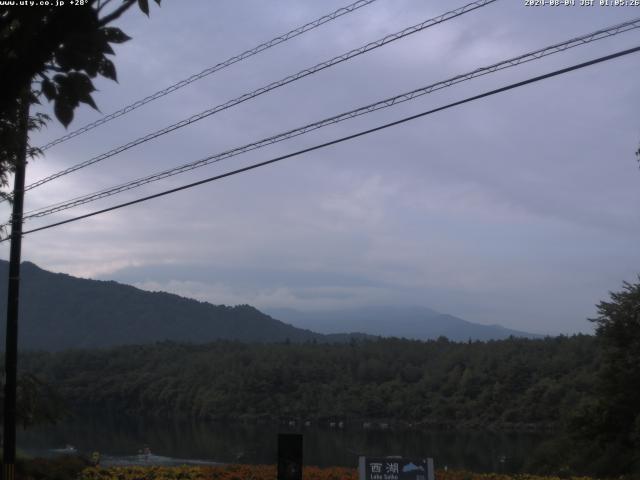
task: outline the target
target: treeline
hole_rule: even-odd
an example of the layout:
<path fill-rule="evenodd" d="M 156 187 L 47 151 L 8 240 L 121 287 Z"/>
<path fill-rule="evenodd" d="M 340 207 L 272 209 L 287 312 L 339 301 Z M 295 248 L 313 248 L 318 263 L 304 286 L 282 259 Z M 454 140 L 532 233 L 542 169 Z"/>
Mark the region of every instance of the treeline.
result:
<path fill-rule="evenodd" d="M 207 420 L 346 421 L 346 425 L 368 421 L 456 428 L 507 428 L 556 429 L 569 413 L 591 398 L 600 361 L 595 337 L 581 335 L 534 340 L 514 339 L 486 342 L 453 343 L 445 339 L 423 342 L 396 339 L 356 342 L 349 344 L 245 344 L 233 342 L 217 342 L 205 345 L 189 345 L 166 342 L 153 345 L 121 347 L 105 350 L 26 353 L 21 355 L 20 368 L 53 386 L 71 412 L 89 409 L 163 418 L 182 417 Z"/>

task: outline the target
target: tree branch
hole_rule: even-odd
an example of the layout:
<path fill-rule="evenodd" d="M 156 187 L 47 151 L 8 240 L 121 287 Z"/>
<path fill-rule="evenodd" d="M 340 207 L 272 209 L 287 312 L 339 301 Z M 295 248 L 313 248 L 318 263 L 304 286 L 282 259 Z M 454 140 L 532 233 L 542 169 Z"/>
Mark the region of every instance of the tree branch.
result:
<path fill-rule="evenodd" d="M 100 12 L 110 3 L 111 3 L 112 0 L 98 0 L 97 11 Z"/>
<path fill-rule="evenodd" d="M 118 18 L 132 6 L 137 0 L 125 0 L 123 4 L 112 12 L 101 19 L 100 19 L 98 23 L 100 27 L 104 26 Z"/>

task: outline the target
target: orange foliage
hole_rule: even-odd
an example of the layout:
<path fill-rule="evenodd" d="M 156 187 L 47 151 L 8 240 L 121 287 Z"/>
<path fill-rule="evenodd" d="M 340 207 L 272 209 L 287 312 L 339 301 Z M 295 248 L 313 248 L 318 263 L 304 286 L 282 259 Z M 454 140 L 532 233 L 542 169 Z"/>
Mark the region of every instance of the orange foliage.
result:
<path fill-rule="evenodd" d="M 276 467 L 272 465 L 222 465 L 210 467 L 193 466 L 171 467 L 112 467 L 108 468 L 94 467 L 84 469 L 78 480 L 276 480 Z M 556 477 L 544 477 L 524 474 L 512 475 L 490 473 L 486 474 L 481 474 L 464 471 L 453 471 L 436 471 L 436 480 L 561 480 Z M 338 467 L 324 468 L 305 466 L 303 470 L 303 480 L 358 480 L 358 475 L 357 469 Z M 565 480 L 593 480 L 586 477 L 574 478 Z"/>
<path fill-rule="evenodd" d="M 107 468 L 99 467 L 93 467 L 85 469 L 80 476 L 80 480 L 213 480 L 275 480 L 277 471 L 274 465 L 222 465 L 211 467 L 192 466 L 172 467 L 111 467 Z M 358 480 L 357 470 L 341 467 L 321 468 L 306 465 L 303 470 L 303 480 Z"/>

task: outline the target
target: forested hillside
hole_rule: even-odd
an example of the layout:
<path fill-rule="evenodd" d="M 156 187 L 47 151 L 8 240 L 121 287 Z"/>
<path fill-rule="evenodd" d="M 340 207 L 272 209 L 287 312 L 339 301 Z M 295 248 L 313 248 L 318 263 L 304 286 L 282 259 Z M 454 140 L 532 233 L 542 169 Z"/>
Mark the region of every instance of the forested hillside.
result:
<path fill-rule="evenodd" d="M 146 416 L 209 419 L 283 420 L 292 419 L 321 421 L 340 420 L 357 423 L 371 420 L 384 422 L 452 427 L 555 428 L 563 417 L 591 396 L 598 363 L 594 337 L 576 336 L 532 340 L 516 339 L 489 342 L 453 343 L 444 339 L 426 342 L 391 339 L 347 344 L 244 344 L 233 342 L 218 342 L 206 345 L 186 345 L 171 343 L 125 347 L 106 350 L 23 354 L 20 366 L 54 386 L 72 410 L 93 409 Z"/>
<path fill-rule="evenodd" d="M 226 306 L 208 303 L 164 292 L 150 292 L 112 281 L 95 281 L 47 271 L 29 262 L 23 262 L 22 274 L 19 341 L 21 349 L 57 351 L 72 348 L 100 348 L 138 344 L 151 344 L 165 340 L 194 343 L 204 343 L 220 340 L 236 340 L 244 342 L 280 342 L 288 340 L 292 342 L 344 342 L 376 335 L 426 339 L 443 335 L 455 340 L 505 338 L 510 335 L 525 336 L 530 335 L 501 327 L 475 324 L 445 314 L 425 315 L 430 309 L 405 307 L 354 311 L 338 319 L 329 315 L 314 326 L 321 326 L 323 322 L 334 327 L 321 333 L 304 326 L 298 328 L 268 315 L 249 305 Z M 8 262 L 0 260 L 0 291 L 7 290 Z M 6 310 L 6 296 L 0 296 L 0 320 L 4 317 Z M 4 330 L 0 329 L 0 343 L 4 344 Z M 406 317 L 409 311 L 409 325 Z"/>
<path fill-rule="evenodd" d="M 326 339 L 322 335 L 294 327 L 272 318 L 249 305 L 230 306 L 216 305 L 162 292 L 150 292 L 114 282 L 89 280 L 46 271 L 29 262 L 23 262 L 22 274 L 19 345 L 24 349 L 62 350 L 68 348 L 96 348 L 120 345 L 151 343 L 168 339 L 183 342 L 203 343 L 221 339 L 254 342 L 323 340 L 328 341 L 344 341 L 347 336 L 336 336 Z M 7 291 L 8 263 L 0 260 L 0 291 Z M 0 296 L 0 316 L 6 313 L 6 296 Z M 4 346 L 4 330 L 0 329 L 0 341 Z"/>

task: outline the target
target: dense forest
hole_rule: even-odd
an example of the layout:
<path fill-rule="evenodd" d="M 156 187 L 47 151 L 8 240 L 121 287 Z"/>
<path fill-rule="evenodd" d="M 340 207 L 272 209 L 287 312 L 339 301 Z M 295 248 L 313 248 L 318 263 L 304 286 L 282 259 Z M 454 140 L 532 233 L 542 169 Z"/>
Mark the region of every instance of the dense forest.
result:
<path fill-rule="evenodd" d="M 189 345 L 166 342 L 153 345 L 121 347 L 103 350 L 28 353 L 22 356 L 20 366 L 54 387 L 62 399 L 73 411 L 96 409 L 142 416 L 191 418 L 213 420 L 313 421 L 318 422 L 343 421 L 354 426 L 368 421 L 393 425 L 425 425 L 452 428 L 507 428 L 556 429 L 567 414 L 591 396 L 598 363 L 594 336 L 576 336 L 541 339 L 515 339 L 487 342 L 452 343 L 445 339 L 423 342 L 395 339 L 334 344 L 307 343 L 245 344 L 234 342 L 218 342 L 205 345 Z"/>
<path fill-rule="evenodd" d="M 211 421 L 219 420 L 324 424 L 344 422 L 346 428 L 393 428 L 414 427 L 427 428 L 547 430 L 549 440 L 530 457 L 530 471 L 553 473 L 594 473 L 602 477 L 640 472 L 640 281 L 635 284 L 623 283 L 622 291 L 610 293 L 610 300 L 597 303 L 596 335 L 534 339 L 513 338 L 486 342 L 472 341 L 457 343 L 441 338 L 424 342 L 404 339 L 353 338 L 347 343 L 325 343 L 312 339 L 306 342 L 246 343 L 228 340 L 205 344 L 165 342 L 107 349 L 25 352 L 21 354 L 19 396 L 25 424 L 55 418 L 55 405 L 65 405 L 68 412 L 82 418 L 83 413 L 92 413 Z"/>

